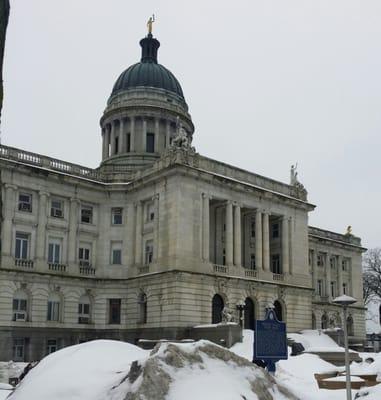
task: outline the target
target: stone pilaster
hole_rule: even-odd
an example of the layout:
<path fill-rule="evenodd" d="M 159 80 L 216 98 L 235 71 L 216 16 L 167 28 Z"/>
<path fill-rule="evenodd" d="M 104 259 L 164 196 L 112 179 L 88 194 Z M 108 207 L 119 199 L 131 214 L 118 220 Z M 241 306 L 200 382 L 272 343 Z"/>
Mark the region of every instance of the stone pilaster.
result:
<path fill-rule="evenodd" d="M 156 194 L 153 199 L 154 203 L 154 250 L 153 259 L 156 263 L 159 257 L 159 245 L 160 245 L 159 241 L 160 237 L 159 232 L 159 194 Z"/>
<path fill-rule="evenodd" d="M 170 145 L 170 132 L 171 124 L 169 120 L 167 120 L 166 125 L 166 147 L 168 148 Z"/>
<path fill-rule="evenodd" d="M 285 215 L 282 219 L 282 239 L 281 243 L 282 247 L 282 270 L 283 274 L 288 274 L 289 272 L 289 220 Z"/>
<path fill-rule="evenodd" d="M 210 226 L 209 203 L 209 198 L 207 194 L 203 193 L 202 198 L 202 257 L 205 262 L 209 262 L 210 256 L 209 252 L 210 240 Z"/>
<path fill-rule="evenodd" d="M 154 148 L 155 152 L 159 152 L 159 134 L 160 120 L 157 118 L 155 118 L 155 137 Z"/>
<path fill-rule="evenodd" d="M 263 268 L 262 259 L 263 261 L 262 252 L 262 214 L 261 212 L 258 208 L 256 212 L 255 223 L 255 259 L 256 269 L 259 270 Z"/>
<path fill-rule="evenodd" d="M 142 126 L 142 140 L 143 146 L 142 151 L 145 152 L 146 152 L 147 148 L 147 120 L 145 119 L 143 119 Z"/>
<path fill-rule="evenodd" d="M 114 155 L 116 153 L 115 142 L 115 135 L 116 137 L 115 130 L 115 125 L 113 120 L 110 124 L 111 128 L 110 135 L 110 139 L 111 149 L 110 156 Z"/>
<path fill-rule="evenodd" d="M 263 260 L 263 270 L 268 271 L 270 271 L 270 253 L 269 232 L 269 214 L 268 212 L 264 212 L 262 216 L 262 238 L 263 250 L 262 254 Z"/>
<path fill-rule="evenodd" d="M 133 116 L 131 117 L 130 118 L 130 152 L 135 152 L 135 117 Z"/>
<path fill-rule="evenodd" d="M 108 156 L 108 147 L 107 136 L 107 132 L 106 125 L 102 130 L 102 160 L 106 159 Z"/>
<path fill-rule="evenodd" d="M 118 143 L 119 147 L 118 149 L 118 153 L 125 153 L 126 151 L 126 147 L 125 140 L 126 136 L 124 130 L 124 120 L 122 117 L 119 122 L 120 123 L 119 128 L 119 139 Z"/>
<path fill-rule="evenodd" d="M 328 253 L 326 253 L 325 258 L 325 266 L 326 284 L 326 293 L 325 293 L 328 298 L 329 302 L 332 298 L 331 293 L 331 271 L 330 258 L 330 254 Z"/>
<path fill-rule="evenodd" d="M 77 232 L 79 217 L 79 200 L 75 198 L 71 198 L 70 201 L 69 225 L 68 240 L 68 254 L 67 259 L 69 264 L 74 264 L 77 259 Z"/>
<path fill-rule="evenodd" d="M 226 213 L 225 222 L 226 226 L 225 237 L 225 241 L 226 261 L 226 265 L 229 266 L 233 265 L 233 209 L 232 202 L 228 201 L 226 205 Z"/>
<path fill-rule="evenodd" d="M 45 257 L 46 233 L 47 211 L 47 201 L 49 194 L 41 191 L 39 194 L 38 220 L 36 239 L 36 259 L 41 260 Z"/>
<path fill-rule="evenodd" d="M 237 266 L 241 266 L 242 262 L 242 257 L 241 252 L 242 248 L 241 241 L 241 208 L 239 205 L 235 205 L 234 210 L 234 264 Z"/>
<path fill-rule="evenodd" d="M 141 266 L 142 262 L 143 251 L 142 244 L 142 237 L 143 209 L 143 205 L 141 201 L 138 201 L 136 205 L 136 234 L 135 245 L 136 243 L 135 250 L 135 263 Z"/>
<path fill-rule="evenodd" d="M 312 270 L 312 284 L 315 291 L 315 295 L 318 295 L 318 277 L 317 258 L 317 254 L 316 250 L 313 250 L 311 254 L 312 260 L 311 258 Z"/>
<path fill-rule="evenodd" d="M 14 215 L 14 211 L 17 206 L 16 196 L 15 196 L 17 188 L 15 185 L 5 184 L 5 197 L 3 205 L 4 214 L 3 215 L 3 221 L 1 225 L 2 233 L 2 254 L 5 256 L 11 256 L 12 252 L 12 220 Z"/>

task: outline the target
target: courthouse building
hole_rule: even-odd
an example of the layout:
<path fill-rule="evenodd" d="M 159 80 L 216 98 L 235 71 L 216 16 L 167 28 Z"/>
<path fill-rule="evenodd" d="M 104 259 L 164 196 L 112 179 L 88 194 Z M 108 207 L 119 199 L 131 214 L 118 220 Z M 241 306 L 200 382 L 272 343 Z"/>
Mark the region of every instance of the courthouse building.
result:
<path fill-rule="evenodd" d="M 117 80 L 100 121 L 102 140 L 102 159 L 98 168 L 93 169 L 7 146 L 0 146 L 1 190 L 0 327 L 0 360 L 34 360 L 65 346 L 96 338 L 111 338 L 135 342 L 140 338 L 185 338 L 191 326 L 221 322 L 223 308 L 237 320 L 239 305 L 245 305 L 243 323 L 246 328 L 253 329 L 255 319 L 264 317 L 266 306 L 273 304 L 279 318 L 286 322 L 288 331 L 293 332 L 303 329 L 341 326 L 340 310 L 331 302 L 334 297 L 346 293 L 360 300 L 349 309 L 348 325 L 352 341 L 365 339 L 364 309 L 362 300 L 361 240 L 350 233 L 340 234 L 308 226 L 308 214 L 316 207 L 307 200 L 307 192 L 292 169 L 290 183 L 284 183 L 203 156 L 190 145 L 195 130 L 181 86 L 173 74 L 156 60 L 160 42 L 149 33 L 140 43 L 142 50 L 141 61 L 127 68 Z"/>

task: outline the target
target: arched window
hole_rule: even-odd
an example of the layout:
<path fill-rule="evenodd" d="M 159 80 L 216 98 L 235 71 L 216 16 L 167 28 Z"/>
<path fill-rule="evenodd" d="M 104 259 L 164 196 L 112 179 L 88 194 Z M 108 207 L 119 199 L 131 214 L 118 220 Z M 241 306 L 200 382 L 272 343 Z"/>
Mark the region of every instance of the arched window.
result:
<path fill-rule="evenodd" d="M 222 320 L 222 313 L 224 306 L 224 302 L 221 296 L 217 294 L 215 294 L 212 301 L 212 323 L 215 324 L 220 323 Z"/>
<path fill-rule="evenodd" d="M 57 322 L 60 321 L 61 305 L 61 301 L 60 296 L 56 293 L 51 293 L 48 299 L 47 308 L 47 320 L 49 321 L 53 321 Z"/>
<path fill-rule="evenodd" d="M 312 313 L 312 329 L 316 329 L 316 317 L 314 313 Z"/>
<path fill-rule="evenodd" d="M 348 336 L 353 336 L 354 334 L 354 328 L 353 324 L 354 325 L 352 316 L 348 316 L 347 321 L 347 330 Z"/>
<path fill-rule="evenodd" d="M 139 308 L 139 322 L 142 323 L 147 323 L 147 297 L 145 293 L 141 293 L 139 296 L 138 302 Z"/>
<path fill-rule="evenodd" d="M 89 296 L 85 295 L 84 295 L 79 299 L 78 308 L 78 323 L 83 324 L 89 324 L 91 321 L 91 302 Z"/>
<path fill-rule="evenodd" d="M 255 308 L 254 303 L 251 298 L 249 298 L 249 297 L 245 299 L 244 320 L 244 329 L 249 329 L 254 330 L 255 328 Z"/>
<path fill-rule="evenodd" d="M 282 321 L 283 319 L 283 310 L 282 305 L 277 299 L 274 303 L 274 309 L 276 316 L 279 321 Z"/>
<path fill-rule="evenodd" d="M 328 327 L 328 318 L 326 314 L 323 314 L 322 318 L 321 319 L 321 329 L 327 329 Z"/>
<path fill-rule="evenodd" d="M 26 293 L 22 291 L 19 291 L 14 294 L 13 301 L 12 309 L 13 315 L 12 320 L 15 321 L 27 321 L 28 317 L 28 297 Z"/>

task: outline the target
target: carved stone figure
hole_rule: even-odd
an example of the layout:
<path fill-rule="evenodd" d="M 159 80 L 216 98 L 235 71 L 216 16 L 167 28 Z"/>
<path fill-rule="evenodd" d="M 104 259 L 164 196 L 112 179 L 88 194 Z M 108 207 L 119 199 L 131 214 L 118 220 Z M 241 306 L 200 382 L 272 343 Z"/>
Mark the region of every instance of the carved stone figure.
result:
<path fill-rule="evenodd" d="M 226 323 L 234 321 L 233 320 L 233 315 L 232 315 L 227 307 L 224 307 L 221 314 L 222 318 L 222 322 Z"/>

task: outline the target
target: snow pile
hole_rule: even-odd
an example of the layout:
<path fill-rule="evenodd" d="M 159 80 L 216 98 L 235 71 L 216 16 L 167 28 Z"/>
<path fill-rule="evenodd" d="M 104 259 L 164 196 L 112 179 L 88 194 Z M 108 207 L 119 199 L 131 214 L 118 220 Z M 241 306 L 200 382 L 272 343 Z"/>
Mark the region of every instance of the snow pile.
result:
<path fill-rule="evenodd" d="M 330 352 L 335 351 L 340 352 L 345 350 L 341 347 L 339 347 L 335 341 L 327 335 L 322 332 L 318 330 L 304 330 L 299 333 L 288 334 L 288 337 L 292 339 L 296 342 L 301 343 L 304 347 L 306 351 L 315 352 Z"/>
<path fill-rule="evenodd" d="M 44 358 L 23 380 L 8 400 L 169 400 L 192 400 L 196 398 L 200 400 L 231 400 L 235 399 L 258 400 L 297 400 L 292 394 L 282 386 L 277 384 L 274 378 L 247 360 L 222 347 L 207 341 L 201 341 L 194 343 L 178 344 L 166 343 L 158 344 L 151 353 L 127 343 L 103 340 L 98 340 L 66 348 Z"/>

